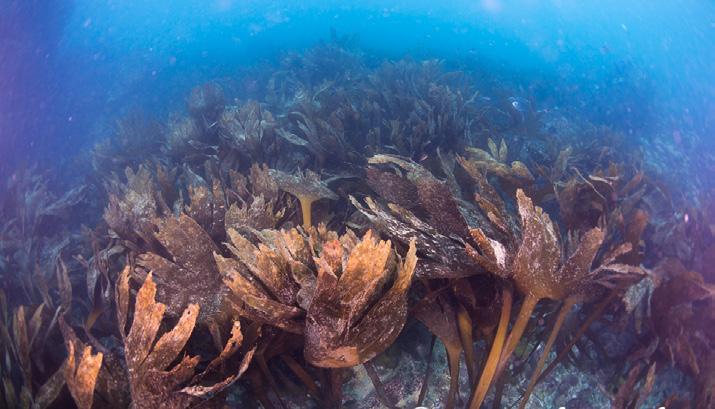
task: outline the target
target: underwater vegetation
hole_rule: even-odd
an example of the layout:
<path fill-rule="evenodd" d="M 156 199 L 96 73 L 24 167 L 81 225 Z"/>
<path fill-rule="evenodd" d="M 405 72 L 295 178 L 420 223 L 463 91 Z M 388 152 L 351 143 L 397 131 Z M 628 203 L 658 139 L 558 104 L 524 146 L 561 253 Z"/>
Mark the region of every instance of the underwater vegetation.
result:
<path fill-rule="evenodd" d="M 469 72 L 448 70 L 442 62 L 405 60 L 372 62 L 346 40 L 334 39 L 301 53 L 289 53 L 269 71 L 263 66 L 250 72 L 261 98 L 248 99 L 225 79 L 198 85 L 187 94 L 185 108 L 159 120 L 137 111 L 115 121 L 113 134 L 95 145 L 87 162 L 92 174 L 59 194 L 52 191 L 52 175 L 35 167 L 16 172 L 2 188 L 0 206 L 0 379 L 0 403 L 7 408 L 105 408 L 322 407 L 401 407 L 482 408 L 558 406 L 543 399 L 545 383 L 562 367 L 577 373 L 602 365 L 607 377 L 594 377 L 599 395 L 614 408 L 641 408 L 646 401 L 671 408 L 712 408 L 715 385 L 715 194 L 696 179 L 673 185 L 660 170 L 679 166 L 678 159 L 643 151 L 618 132 L 557 111 L 537 110 L 538 101 L 487 99 Z M 659 378 L 675 370 L 687 377 L 689 387 L 652 397 Z M 373 388 L 362 402 L 349 397 L 348 382 L 365 372 Z M 385 377 L 400 354 L 420 363 L 420 371 Z M 408 349 L 405 331 L 427 333 L 421 354 Z M 571 399 L 567 384 L 568 407 L 589 407 L 590 402 Z M 439 364 L 437 348 L 446 350 L 446 362 Z M 407 390 L 403 383 L 416 379 L 418 387 Z M 438 377 L 449 381 L 438 389 Z"/>

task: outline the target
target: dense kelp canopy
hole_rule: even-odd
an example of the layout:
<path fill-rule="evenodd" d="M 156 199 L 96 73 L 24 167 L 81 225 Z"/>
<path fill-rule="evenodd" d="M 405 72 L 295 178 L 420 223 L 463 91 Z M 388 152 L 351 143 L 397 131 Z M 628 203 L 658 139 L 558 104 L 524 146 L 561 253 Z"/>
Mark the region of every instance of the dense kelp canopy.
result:
<path fill-rule="evenodd" d="M 140 111 L 115 119 L 113 128 L 76 167 L 86 176 L 63 186 L 43 164 L 16 171 L 3 186 L 0 207 L 0 315 L 2 402 L 7 407 L 152 408 L 243 407 L 415 407 L 525 407 L 559 367 L 585 373 L 598 362 L 610 368 L 596 377 L 601 401 L 620 408 L 638 407 L 646 401 L 669 407 L 709 407 L 715 382 L 714 328 L 715 192 L 707 189 L 707 174 L 675 181 L 669 171 L 680 166 L 680 158 L 653 142 L 641 143 L 615 129 L 593 124 L 573 110 L 555 108 L 492 80 L 485 88 L 483 76 L 433 60 L 382 60 L 357 48 L 351 38 L 335 36 L 303 53 L 288 53 L 274 65 L 254 67 L 243 74 L 251 83 L 228 77 L 197 85 L 185 96 L 185 107 L 162 119 Z M 380 380 L 400 353 L 421 364 L 417 372 Z M 650 393 L 675 372 L 687 379 L 687 387 L 660 395 Z M 373 386 L 357 402 L 351 387 L 365 372 Z M 581 396 L 568 407 L 589 407 L 596 403 Z M 714 157 L 700 153 L 703 169 L 713 168 Z M 448 362 L 449 375 L 438 371 L 440 357 Z M 437 339 L 447 355 L 432 356 Z M 568 383 L 559 386 L 565 396 L 571 396 Z"/>

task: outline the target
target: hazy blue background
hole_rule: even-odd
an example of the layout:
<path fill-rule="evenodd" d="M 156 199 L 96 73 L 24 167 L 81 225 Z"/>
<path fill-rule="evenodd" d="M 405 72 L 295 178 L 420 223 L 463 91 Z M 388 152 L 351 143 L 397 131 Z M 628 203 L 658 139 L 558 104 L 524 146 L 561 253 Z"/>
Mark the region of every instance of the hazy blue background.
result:
<path fill-rule="evenodd" d="M 631 0 L 572 1 L 502 0 L 460 1 L 327 1 L 149 0 L 0 0 L 0 172 L 23 162 L 58 162 L 58 156 L 69 157 L 106 134 L 107 120 L 137 106 L 160 117 L 181 105 L 189 88 L 205 80 L 231 74 L 263 60 L 274 60 L 284 51 L 305 48 L 328 36 L 332 26 L 341 34 L 358 34 L 362 48 L 386 57 L 441 57 L 504 80 L 526 95 L 534 95 L 548 103 L 583 111 L 593 120 L 614 126 L 639 138 L 686 129 L 699 135 L 704 145 L 713 145 L 715 118 L 715 2 L 690 0 L 677 1 Z"/>

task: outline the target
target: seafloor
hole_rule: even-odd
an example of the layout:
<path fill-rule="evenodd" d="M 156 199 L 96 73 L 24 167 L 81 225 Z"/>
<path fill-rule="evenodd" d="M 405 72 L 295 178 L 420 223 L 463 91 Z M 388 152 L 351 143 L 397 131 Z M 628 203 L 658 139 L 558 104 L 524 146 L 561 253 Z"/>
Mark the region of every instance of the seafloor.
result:
<path fill-rule="evenodd" d="M 700 146 L 698 133 L 652 123 L 647 138 L 631 123 L 600 121 L 589 112 L 557 104 L 558 99 L 458 65 L 434 60 L 385 60 L 362 53 L 349 37 L 333 39 L 308 50 L 193 87 L 182 107 L 164 119 L 139 111 L 97 121 L 110 124 L 92 150 L 69 159 L 17 169 L 0 189 L 0 379 L 0 406 L 11 408 L 197 408 L 201 407 L 328 408 L 423 407 L 434 408 L 591 408 L 712 408 L 715 379 L 713 284 L 715 277 L 715 191 L 709 177 L 715 170 L 715 157 Z M 616 118 L 630 104 L 625 93 L 601 118 Z"/>

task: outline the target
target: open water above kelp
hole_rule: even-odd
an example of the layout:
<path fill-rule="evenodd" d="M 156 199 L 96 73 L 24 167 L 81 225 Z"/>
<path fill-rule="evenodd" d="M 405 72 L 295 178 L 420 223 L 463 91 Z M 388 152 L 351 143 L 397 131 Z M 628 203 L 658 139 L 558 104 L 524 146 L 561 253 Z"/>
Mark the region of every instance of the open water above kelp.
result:
<path fill-rule="evenodd" d="M 247 1 L 45 2 L 7 0 L 0 15 L 0 367 L 0 407 L 17 408 L 439 408 L 711 408 L 715 383 L 715 182 L 715 6 L 706 2 L 501 2 L 363 2 L 357 5 Z"/>

